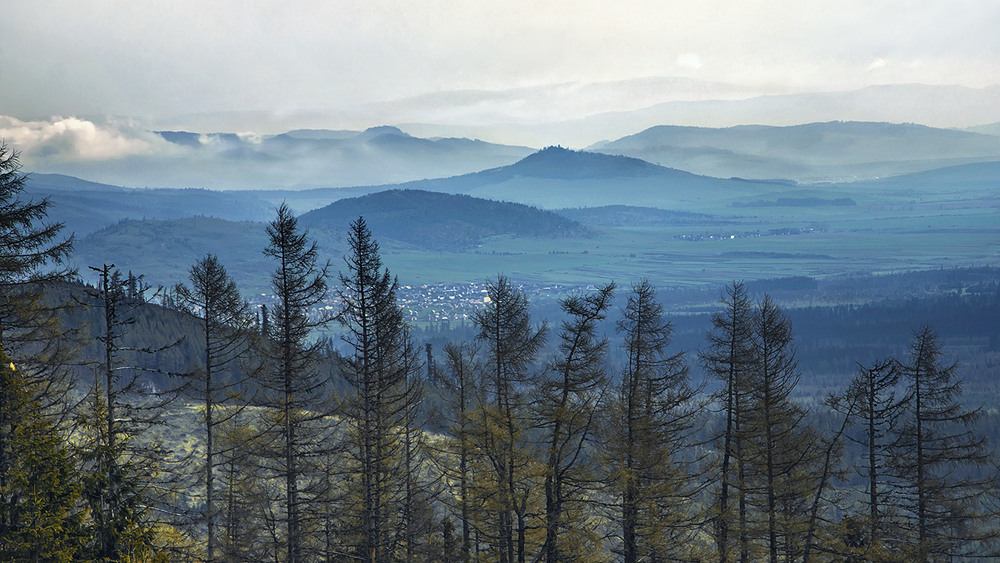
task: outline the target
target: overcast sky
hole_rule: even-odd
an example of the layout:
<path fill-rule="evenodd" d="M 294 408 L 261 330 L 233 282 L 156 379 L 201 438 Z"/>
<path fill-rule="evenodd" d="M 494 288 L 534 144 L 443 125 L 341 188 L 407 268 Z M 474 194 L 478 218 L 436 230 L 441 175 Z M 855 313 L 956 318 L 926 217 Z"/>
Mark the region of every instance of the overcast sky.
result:
<path fill-rule="evenodd" d="M 154 118 L 193 113 L 235 111 L 341 111 L 364 103 L 396 100 L 425 93 L 460 89 L 495 90 L 571 82 L 597 82 L 659 76 L 683 77 L 735 85 L 752 93 L 763 91 L 839 90 L 884 83 L 956 84 L 979 87 L 1000 83 L 1000 2 L 989 0 L 910 1 L 838 0 L 561 1 L 515 0 L 303 1 L 192 0 L 150 1 L 6 0 L 0 19 L 0 113 L 22 119 L 80 115 L 109 115 Z"/>
<path fill-rule="evenodd" d="M 61 172 L 138 185 L 159 178 L 138 178 L 122 159 L 174 159 L 179 162 L 193 153 L 154 134 L 152 130 L 231 131 L 250 139 L 295 128 L 360 129 L 390 123 L 418 136 L 461 136 L 536 147 L 559 143 L 578 148 L 660 124 L 720 126 L 748 123 L 788 124 L 816 120 L 912 121 L 942 127 L 978 125 L 1000 119 L 1000 90 L 908 92 L 905 100 L 894 92 L 856 98 L 851 113 L 831 107 L 811 114 L 808 100 L 793 111 L 781 101 L 779 111 L 727 112 L 707 101 L 696 111 L 691 100 L 737 100 L 768 94 L 844 91 L 885 84 L 958 85 L 976 89 L 1000 84 L 1000 1 L 994 0 L 565 0 L 411 0 L 391 2 L 372 0 L 4 0 L 0 9 L 0 140 L 17 148 L 28 170 Z M 678 101 L 665 113 L 628 120 L 620 113 L 665 103 Z"/>

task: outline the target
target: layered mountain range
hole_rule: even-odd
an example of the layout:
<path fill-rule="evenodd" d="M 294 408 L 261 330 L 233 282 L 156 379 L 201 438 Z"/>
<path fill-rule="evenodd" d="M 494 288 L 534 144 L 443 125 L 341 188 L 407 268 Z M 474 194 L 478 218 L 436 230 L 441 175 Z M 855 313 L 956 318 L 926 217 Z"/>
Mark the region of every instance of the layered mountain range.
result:
<path fill-rule="evenodd" d="M 363 215 L 381 243 L 402 252 L 469 252 L 498 237 L 539 241 L 528 246 L 535 250 L 559 247 L 558 240 L 601 238 L 604 229 L 655 228 L 697 240 L 758 229 L 761 220 L 786 233 L 823 228 L 828 220 L 856 221 L 843 227 L 854 233 L 865 218 L 923 216 L 925 207 L 947 220 L 949 209 L 976 209 L 978 222 L 1000 192 L 1000 137 L 981 133 L 892 124 L 832 122 L 789 127 L 742 127 L 722 129 L 658 127 L 581 152 L 553 146 L 521 156 L 507 155 L 513 162 L 463 174 L 398 183 L 293 190 L 285 189 L 219 191 L 206 189 L 130 188 L 106 185 L 60 175 L 30 174 L 26 195 L 51 200 L 49 220 L 62 222 L 77 238 L 76 259 L 81 267 L 113 259 L 169 283 L 181 278 L 186 264 L 214 251 L 246 279 L 259 279 L 265 225 L 281 202 L 289 205 L 333 257 L 346 250 L 345 229 L 351 220 Z M 347 151 L 359 134 L 305 129 L 255 143 L 231 134 L 214 140 L 240 162 L 266 161 L 261 152 L 305 154 L 315 151 Z M 417 139 L 389 127 L 360 134 L 373 146 L 388 146 L 411 159 L 436 162 L 454 141 Z M 169 142 L 204 149 L 205 138 L 187 132 L 161 133 Z M 716 170 L 717 176 L 692 173 L 663 163 Z M 836 171 L 854 180 L 833 182 L 821 170 Z M 877 169 L 896 173 L 885 177 L 866 177 Z M 826 181 L 809 183 L 800 178 L 815 177 Z"/>

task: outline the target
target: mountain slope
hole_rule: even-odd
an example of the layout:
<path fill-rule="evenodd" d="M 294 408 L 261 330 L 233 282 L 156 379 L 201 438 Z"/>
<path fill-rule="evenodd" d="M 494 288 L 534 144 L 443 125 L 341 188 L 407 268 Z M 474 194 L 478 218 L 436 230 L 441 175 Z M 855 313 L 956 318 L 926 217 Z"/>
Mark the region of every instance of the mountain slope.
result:
<path fill-rule="evenodd" d="M 146 189 L 126 188 L 91 182 L 68 176 L 47 174 L 29 174 L 24 193 L 35 200 L 49 197 L 50 205 L 48 217 L 50 221 L 64 223 L 66 231 L 81 237 L 124 219 L 172 219 L 198 215 L 215 217 L 235 221 L 261 221 L 273 215 L 273 206 L 251 195 L 196 189 Z"/>
<path fill-rule="evenodd" d="M 133 271 L 136 275 L 143 274 L 151 285 L 171 286 L 186 279 L 188 268 L 208 253 L 215 253 L 241 287 L 259 289 L 272 267 L 266 260 L 262 253 L 268 242 L 264 223 L 236 222 L 206 217 L 189 217 L 169 220 L 124 220 L 83 237 L 76 242 L 72 260 L 83 275 L 90 276 L 87 266 L 97 266 L 104 263 L 113 263 L 122 271 Z"/>
<path fill-rule="evenodd" d="M 832 181 L 902 174 L 945 166 L 1000 158 L 1000 143 L 995 137 L 973 132 L 933 128 L 919 125 L 863 122 L 828 122 L 781 127 L 754 125 L 718 129 L 699 127 L 657 126 L 617 140 L 596 145 L 593 150 L 604 153 L 626 155 L 702 174 L 727 177 L 788 178 L 804 181 Z"/>
<path fill-rule="evenodd" d="M 575 222 L 555 214 L 519 204 L 493 201 L 467 196 L 424 191 L 399 189 L 380 192 L 360 197 L 340 200 L 322 208 L 304 214 L 298 219 L 304 227 L 334 231 L 345 231 L 351 222 L 359 216 L 363 217 L 376 238 L 387 238 L 424 248 L 442 250 L 458 250 L 476 245 L 484 238 L 501 235 L 539 237 L 580 236 L 586 234 L 585 229 Z"/>
<path fill-rule="evenodd" d="M 1000 160 L 988 162 L 982 162 L 945 167 L 908 174 L 859 182 L 848 185 L 852 187 L 864 187 L 873 190 L 898 190 L 914 193 L 929 191 L 960 194 L 967 197 L 984 193 L 995 198 L 1000 197 Z"/>
<path fill-rule="evenodd" d="M 756 182 L 706 177 L 659 166 L 634 158 L 549 147 L 508 166 L 456 177 L 400 184 L 399 188 L 472 195 L 478 197 L 522 203 L 548 209 L 574 207 L 596 207 L 608 205 L 629 205 L 685 210 L 717 209 L 737 198 L 789 187 L 787 183 L 773 182 Z"/>
<path fill-rule="evenodd" d="M 467 173 L 510 163 L 534 151 L 530 148 L 497 144 L 462 138 L 429 139 L 412 136 L 395 127 L 381 126 L 358 132 L 302 130 L 257 138 L 246 138 L 227 133 L 199 134 L 180 131 L 158 131 L 163 139 L 183 148 L 190 168 L 168 169 L 158 162 L 159 177 L 169 185 L 208 185 L 220 188 L 274 188 L 293 189 L 384 184 Z"/>

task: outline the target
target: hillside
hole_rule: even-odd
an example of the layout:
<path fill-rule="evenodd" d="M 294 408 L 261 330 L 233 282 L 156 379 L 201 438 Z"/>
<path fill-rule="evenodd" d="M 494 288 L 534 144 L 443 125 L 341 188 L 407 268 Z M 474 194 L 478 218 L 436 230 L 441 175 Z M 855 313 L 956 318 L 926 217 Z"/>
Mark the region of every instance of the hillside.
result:
<path fill-rule="evenodd" d="M 882 189 L 895 188 L 907 190 L 924 190 L 928 189 L 947 190 L 952 189 L 965 195 L 969 195 L 978 190 L 984 190 L 996 197 L 1000 194 L 1000 160 L 988 162 L 981 162 L 940 168 L 914 173 L 871 180 L 858 184 Z"/>
<path fill-rule="evenodd" d="M 787 178 L 805 182 L 849 180 L 903 174 L 954 165 L 1000 158 L 1000 144 L 994 136 L 974 132 L 935 128 L 912 124 L 837 121 L 781 127 L 754 125 L 719 128 L 664 126 L 653 127 L 636 134 L 593 146 L 591 150 L 609 154 L 625 155 L 701 174 L 724 177 L 765 178 Z"/>
<path fill-rule="evenodd" d="M 594 207 L 609 205 L 626 205 L 702 211 L 722 207 L 735 198 L 787 187 L 788 183 L 756 182 L 706 177 L 655 165 L 636 158 L 570 150 L 560 147 L 548 147 L 511 165 L 456 177 L 400 184 L 401 188 L 471 195 L 484 198 L 518 202 L 543 208 Z"/>
<path fill-rule="evenodd" d="M 265 261 L 262 251 L 268 243 L 264 223 L 236 222 L 206 217 L 189 217 L 169 220 L 135 219 L 125 220 L 99 230 L 77 240 L 72 260 L 83 276 L 92 277 L 87 266 L 98 266 L 105 263 L 114 264 L 124 272 L 133 271 L 136 275 L 143 274 L 154 287 L 158 285 L 171 286 L 186 279 L 189 267 L 208 253 L 215 253 L 236 281 L 243 287 L 260 288 L 266 283 L 266 274 L 272 268 Z"/>
<path fill-rule="evenodd" d="M 150 189 L 125 188 L 83 180 L 69 176 L 50 174 L 29 174 L 25 194 L 36 200 L 48 197 L 51 203 L 48 215 L 48 220 L 64 223 L 67 231 L 81 237 L 124 219 L 173 219 L 198 215 L 213 217 L 234 221 L 261 221 L 273 215 L 273 208 L 269 203 L 250 195 L 199 189 L 172 189 L 168 188 Z"/>
<path fill-rule="evenodd" d="M 344 231 L 354 219 L 362 215 L 377 239 L 391 239 L 423 248 L 435 250 L 459 250 L 475 246 L 485 238 L 503 235 L 525 237 L 554 237 L 581 236 L 587 233 L 585 229 L 575 222 L 555 214 L 520 204 L 494 201 L 467 196 L 417 190 L 398 189 L 342 200 L 301 215 L 300 222 L 304 227 L 332 231 Z"/>

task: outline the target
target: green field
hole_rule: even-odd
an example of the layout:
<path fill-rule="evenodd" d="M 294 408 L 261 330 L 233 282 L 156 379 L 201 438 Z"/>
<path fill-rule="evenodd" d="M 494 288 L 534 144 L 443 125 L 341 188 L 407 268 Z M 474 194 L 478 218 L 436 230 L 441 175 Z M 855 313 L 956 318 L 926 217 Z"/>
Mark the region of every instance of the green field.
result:
<path fill-rule="evenodd" d="M 501 271 L 521 282 L 587 284 L 610 280 L 629 281 L 646 276 L 662 287 L 724 283 L 733 279 L 756 279 L 803 275 L 821 277 L 860 272 L 891 272 L 1000 263 L 1000 210 L 985 205 L 931 210 L 932 205 L 915 205 L 903 210 L 886 206 L 842 208 L 766 208 L 753 210 L 769 213 L 739 218 L 735 225 L 714 224 L 648 228 L 595 228 L 592 238 L 556 239 L 503 238 L 491 240 L 471 252 L 439 252 L 386 249 L 383 258 L 388 267 L 407 283 L 463 282 L 480 281 Z M 815 228 L 800 234 L 771 235 L 741 238 L 738 233 Z M 686 235 L 729 235 L 733 238 L 691 241 L 677 238 Z"/>
<path fill-rule="evenodd" d="M 522 283 L 592 284 L 614 280 L 624 284 L 646 276 L 662 288 L 713 285 L 737 279 L 747 280 L 793 276 L 823 277 L 869 272 L 890 272 L 1000 264 L 1000 189 L 993 181 L 964 180 L 958 185 L 928 182 L 910 189 L 903 180 L 893 182 L 779 187 L 737 183 L 735 192 L 724 192 L 717 186 L 688 190 L 683 197 L 641 183 L 635 192 L 650 199 L 640 203 L 671 211 L 696 212 L 705 216 L 688 216 L 678 225 L 655 227 L 589 227 L 590 235 L 573 238 L 503 236 L 485 239 L 479 246 L 458 251 L 434 250 L 390 239 L 373 229 L 386 265 L 405 284 L 480 282 L 501 272 Z M 274 267 L 261 253 L 267 241 L 262 223 L 232 223 L 202 216 L 170 221 L 132 220 L 108 228 L 97 238 L 82 241 L 74 258 L 84 276 L 88 267 L 112 261 L 120 270 L 144 274 L 149 285 L 168 287 L 186 279 L 189 266 L 209 252 L 217 253 L 246 295 L 268 293 L 268 276 Z M 574 186 L 576 198 L 551 192 L 552 183 L 535 185 L 540 193 L 533 197 L 526 182 L 516 184 L 524 200 L 550 206 L 607 204 L 615 199 L 616 185 L 584 180 Z M 312 230 L 322 257 L 330 259 L 333 276 L 342 268 L 347 245 L 344 231 Z M 855 205 L 774 205 L 782 201 L 849 201 Z M 511 195 L 501 190 L 489 197 Z"/>

